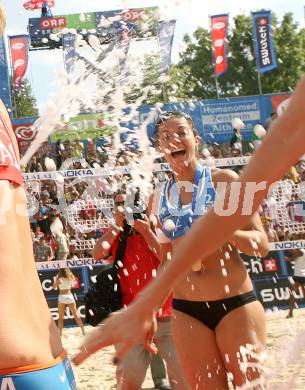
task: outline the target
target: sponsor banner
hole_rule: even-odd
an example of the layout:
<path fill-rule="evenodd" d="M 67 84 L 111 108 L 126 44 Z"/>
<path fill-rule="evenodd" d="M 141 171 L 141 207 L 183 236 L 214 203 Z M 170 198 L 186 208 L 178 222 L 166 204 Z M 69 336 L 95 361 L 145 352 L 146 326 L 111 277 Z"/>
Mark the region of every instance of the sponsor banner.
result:
<path fill-rule="evenodd" d="M 11 36 L 7 39 L 9 39 L 10 52 L 12 64 L 13 72 L 13 84 L 15 89 L 20 89 L 22 80 L 26 72 L 28 64 L 28 44 L 29 40 L 27 35 L 20 35 L 16 36 Z"/>
<path fill-rule="evenodd" d="M 257 296 L 260 301 L 263 305 L 265 309 L 282 308 L 287 307 L 289 303 L 289 288 L 290 284 L 288 278 L 289 277 L 280 277 L 279 279 L 275 278 L 267 279 L 253 280 L 254 285 Z M 296 293 L 297 303 L 299 305 L 304 305 L 305 301 L 303 293 L 300 287 Z"/>
<path fill-rule="evenodd" d="M 13 124 L 13 127 L 16 137 L 20 151 L 24 152 L 28 147 L 33 139 L 34 139 L 36 135 L 36 131 L 35 131 L 32 123 L 23 123 L 21 124 Z"/>
<path fill-rule="evenodd" d="M 286 250 L 301 249 L 305 249 L 305 240 L 295 240 L 293 241 L 282 241 L 270 243 L 269 244 L 270 251 L 271 250 L 281 251 Z"/>
<path fill-rule="evenodd" d="M 41 18 L 40 21 L 40 29 L 43 30 L 50 30 L 56 28 L 62 28 L 66 27 L 66 23 L 67 23 L 66 19 L 63 17 L 50 17 L 48 18 Z"/>
<path fill-rule="evenodd" d="M 55 5 L 55 0 L 29 0 L 23 4 L 23 7 L 27 10 L 33 10 L 40 9 L 44 6 L 46 5 L 49 7 L 54 7 Z"/>
<path fill-rule="evenodd" d="M 171 56 L 174 34 L 175 30 L 176 20 L 172 20 L 168 21 L 161 21 L 159 24 L 158 34 L 159 42 L 160 55 L 161 69 L 161 74 L 167 74 L 171 63 Z"/>
<path fill-rule="evenodd" d="M 10 115 L 12 114 L 12 106 L 10 93 L 9 76 L 8 71 L 9 67 L 8 63 L 7 58 L 5 43 L 4 39 L 0 37 L 0 86 L 1 84 L 0 93 L 0 97 L 4 104 Z"/>
<path fill-rule="evenodd" d="M 131 168 L 128 166 L 118 166 L 114 168 L 96 168 L 68 170 L 58 171 L 50 171 L 30 173 L 24 173 L 23 176 L 24 181 L 55 180 L 60 180 L 61 177 L 68 178 L 72 178 L 99 177 L 112 176 L 118 174 L 128 174 L 131 172 Z M 213 166 L 220 167 L 226 167 L 244 165 L 248 162 L 250 157 L 240 157 L 235 158 L 231 158 L 217 159 L 213 162 Z M 170 166 L 166 163 L 159 164 L 153 164 L 153 172 L 166 172 L 170 171 Z"/>
<path fill-rule="evenodd" d="M 268 256 L 263 258 L 254 256 L 249 256 L 242 253 L 240 254 L 251 278 L 270 277 L 277 276 L 282 274 L 282 269 L 281 265 L 282 257 L 280 253 L 276 252 L 269 252 Z"/>
<path fill-rule="evenodd" d="M 82 114 L 70 119 L 66 126 L 50 135 L 50 143 L 56 143 L 57 141 L 76 140 L 83 140 L 99 138 L 104 137 L 111 135 L 116 131 L 116 127 L 112 125 L 108 125 L 104 123 L 103 116 L 102 114 Z"/>
<path fill-rule="evenodd" d="M 285 110 L 289 102 L 289 101 L 291 94 L 280 94 L 282 95 L 277 95 L 271 96 L 272 111 L 275 112 L 277 112 L 278 115 L 281 115 Z"/>
<path fill-rule="evenodd" d="M 260 74 L 271 70 L 277 67 L 276 56 L 273 39 L 272 32 L 271 11 L 261 11 L 257 12 L 252 12 L 253 32 L 253 39 L 254 45 L 257 70 Z"/>
<path fill-rule="evenodd" d="M 214 62 L 214 72 L 216 76 L 220 76 L 222 74 L 227 71 L 228 64 L 227 61 L 227 41 L 228 21 L 229 17 L 227 13 L 222 15 L 215 15 L 210 17 L 210 21 L 212 41 L 212 46 Z"/>
<path fill-rule="evenodd" d="M 84 258 L 82 259 L 73 259 L 56 261 L 36 262 L 36 267 L 38 271 L 48 271 L 57 270 L 57 271 L 61 268 L 71 268 L 88 267 L 92 268 L 94 266 L 101 265 L 104 263 L 101 261 L 95 260 L 91 258 Z"/>
<path fill-rule="evenodd" d="M 58 290 L 53 287 L 56 275 L 58 274 L 59 269 L 48 270 L 44 269 L 42 272 L 42 270 L 38 271 L 38 273 L 42 288 L 45 295 L 46 296 L 57 296 L 58 294 Z M 74 270 L 73 268 L 73 273 L 76 279 L 73 288 L 72 293 L 75 294 L 73 293 L 79 294 L 83 292 L 83 286 L 84 286 L 82 278 L 82 270 L 79 268 L 75 268 Z"/>
<path fill-rule="evenodd" d="M 230 139 L 233 133 L 232 120 L 237 117 L 241 119 L 245 124 L 245 128 L 241 130 L 243 136 L 246 137 L 251 135 L 252 130 L 255 125 L 261 122 L 260 103 L 259 98 L 251 97 L 252 98 L 234 99 L 226 99 L 217 103 L 212 101 L 203 101 L 201 105 L 201 113 L 203 129 L 203 135 L 204 141 L 216 141 L 215 138 Z"/>
<path fill-rule="evenodd" d="M 158 18 L 158 7 L 147 7 L 134 9 L 87 13 L 64 15 L 59 15 L 49 18 L 29 18 L 28 30 L 30 35 L 32 48 L 37 48 L 46 47 L 53 48 L 62 46 L 60 38 L 57 42 L 48 39 L 50 34 L 60 33 L 64 28 L 73 29 L 78 33 L 88 36 L 92 30 L 99 39 L 101 44 L 108 44 L 116 40 L 116 31 L 118 23 L 124 23 L 128 28 L 130 37 L 137 39 L 150 39 L 157 36 Z"/>

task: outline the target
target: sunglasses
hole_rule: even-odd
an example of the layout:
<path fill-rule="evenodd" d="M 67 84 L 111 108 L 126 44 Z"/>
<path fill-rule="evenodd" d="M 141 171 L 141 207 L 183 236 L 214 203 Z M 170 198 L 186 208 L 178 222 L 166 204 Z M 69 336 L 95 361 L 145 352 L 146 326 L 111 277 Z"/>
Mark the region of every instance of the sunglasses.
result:
<path fill-rule="evenodd" d="M 161 113 L 157 119 L 155 123 L 156 128 L 169 119 L 173 117 L 181 117 L 191 121 L 191 122 L 194 128 L 194 124 L 191 116 L 188 114 L 182 111 L 166 111 L 168 112 Z"/>
<path fill-rule="evenodd" d="M 126 201 L 116 201 L 118 202 L 114 202 L 115 207 L 124 206 L 125 202 Z"/>

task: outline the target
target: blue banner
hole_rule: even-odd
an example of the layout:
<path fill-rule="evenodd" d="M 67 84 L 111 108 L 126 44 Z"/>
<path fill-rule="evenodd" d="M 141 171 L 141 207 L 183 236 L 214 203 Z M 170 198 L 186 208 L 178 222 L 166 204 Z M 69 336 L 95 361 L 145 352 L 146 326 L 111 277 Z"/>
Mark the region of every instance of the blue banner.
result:
<path fill-rule="evenodd" d="M 4 39 L 0 37 L 0 86 L 1 84 L 0 93 L 0 97 L 8 111 L 10 115 L 11 117 L 12 115 L 12 105 L 10 95 L 10 87 L 9 83 L 8 66 L 6 52 Z"/>
<path fill-rule="evenodd" d="M 257 97 L 245 97 L 243 98 L 235 98 L 227 99 L 202 101 L 201 108 L 201 113 L 203 129 L 203 138 L 206 143 L 207 141 L 214 142 L 227 142 L 233 134 L 232 120 L 235 118 L 240 118 L 244 123 L 246 128 L 242 129 L 243 139 L 245 140 L 249 139 L 254 126 L 262 121 L 260 110 L 260 99 Z"/>
<path fill-rule="evenodd" d="M 159 28 L 158 32 L 160 52 L 161 72 L 162 74 L 166 74 L 168 71 L 169 67 L 171 63 L 171 54 L 173 42 L 175 27 L 176 22 L 175 20 L 171 20 L 169 21 L 163 21 L 159 22 Z"/>
<path fill-rule="evenodd" d="M 253 32 L 253 38 L 257 70 L 260 74 L 271 70 L 277 67 L 276 55 L 274 45 L 272 32 L 271 15 L 271 11 L 261 11 L 257 12 L 252 12 Z"/>
<path fill-rule="evenodd" d="M 63 35 L 63 43 L 64 57 L 65 67 L 66 71 L 68 74 L 72 72 L 74 67 L 76 54 L 75 45 L 76 38 L 76 34 L 70 33 L 68 33 Z"/>

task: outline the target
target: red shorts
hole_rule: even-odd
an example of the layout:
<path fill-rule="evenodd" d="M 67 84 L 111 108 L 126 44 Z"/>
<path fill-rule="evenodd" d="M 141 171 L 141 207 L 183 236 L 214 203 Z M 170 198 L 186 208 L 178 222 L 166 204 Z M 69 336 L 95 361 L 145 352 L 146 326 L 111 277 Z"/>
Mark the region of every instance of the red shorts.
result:
<path fill-rule="evenodd" d="M 0 180 L 8 180 L 17 184 L 22 185 L 22 175 L 20 170 L 19 157 L 19 153 L 17 143 L 11 124 L 10 119 L 5 108 L 3 104 L 0 99 Z"/>

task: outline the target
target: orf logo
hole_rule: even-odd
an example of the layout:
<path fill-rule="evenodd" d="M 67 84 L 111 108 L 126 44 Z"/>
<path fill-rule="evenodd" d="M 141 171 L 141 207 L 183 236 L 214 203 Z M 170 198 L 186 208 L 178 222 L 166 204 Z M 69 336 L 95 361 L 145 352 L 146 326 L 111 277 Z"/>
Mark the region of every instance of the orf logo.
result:
<path fill-rule="evenodd" d="M 15 128 L 15 132 L 17 139 L 21 140 L 25 140 L 29 141 L 33 139 L 35 137 L 36 133 L 36 132 L 33 127 L 34 126 L 28 125 L 22 125 Z"/>
<path fill-rule="evenodd" d="M 40 29 L 42 30 L 46 30 L 56 28 L 62 28 L 66 27 L 66 18 L 64 17 L 58 17 L 56 18 L 45 18 L 40 20 Z"/>

